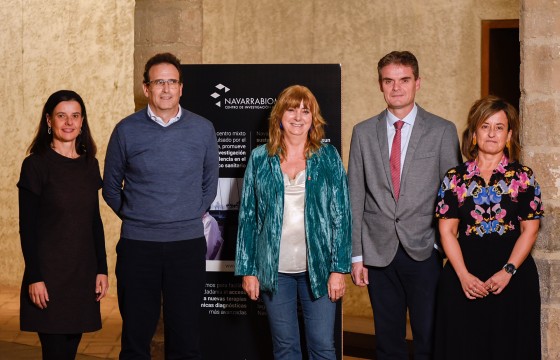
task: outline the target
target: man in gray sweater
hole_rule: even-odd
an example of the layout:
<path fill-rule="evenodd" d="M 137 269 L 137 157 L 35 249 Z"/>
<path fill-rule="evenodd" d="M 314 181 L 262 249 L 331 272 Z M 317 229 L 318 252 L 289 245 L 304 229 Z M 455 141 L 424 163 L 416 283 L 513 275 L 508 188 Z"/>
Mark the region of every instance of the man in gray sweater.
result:
<path fill-rule="evenodd" d="M 117 124 L 110 138 L 105 161 L 103 195 L 106 202 L 122 220 L 121 237 L 117 245 L 117 259 L 116 270 L 119 307 L 123 321 L 120 359 L 150 359 L 150 344 L 157 325 L 163 296 L 165 346 L 166 358 L 183 359 L 200 359 L 199 340 L 199 314 L 205 282 L 205 262 L 206 246 L 202 217 L 209 208 L 216 195 L 218 179 L 218 147 L 212 122 L 179 106 L 183 86 L 180 62 L 173 54 L 163 53 L 150 58 L 145 66 L 143 90 L 148 100 L 147 107 L 125 118 Z"/>

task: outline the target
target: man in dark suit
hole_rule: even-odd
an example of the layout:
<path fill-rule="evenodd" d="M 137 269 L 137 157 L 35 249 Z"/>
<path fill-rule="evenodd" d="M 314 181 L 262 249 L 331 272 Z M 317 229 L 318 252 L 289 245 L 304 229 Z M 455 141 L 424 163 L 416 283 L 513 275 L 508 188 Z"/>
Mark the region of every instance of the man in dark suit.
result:
<path fill-rule="evenodd" d="M 409 312 L 414 342 L 414 360 L 431 360 L 435 298 L 437 284 L 443 261 L 437 250 L 434 211 L 437 192 L 443 176 L 449 168 L 456 166 L 461 160 L 457 130 L 453 123 L 428 112 L 415 103 L 415 94 L 420 88 L 418 61 L 412 53 L 405 51 L 393 51 L 382 58 L 378 64 L 379 84 L 388 108 L 375 116 L 356 125 L 353 131 L 349 161 L 349 181 L 353 220 L 352 279 L 357 286 L 367 286 L 374 315 L 378 360 L 409 360 L 405 336 L 407 307 Z"/>

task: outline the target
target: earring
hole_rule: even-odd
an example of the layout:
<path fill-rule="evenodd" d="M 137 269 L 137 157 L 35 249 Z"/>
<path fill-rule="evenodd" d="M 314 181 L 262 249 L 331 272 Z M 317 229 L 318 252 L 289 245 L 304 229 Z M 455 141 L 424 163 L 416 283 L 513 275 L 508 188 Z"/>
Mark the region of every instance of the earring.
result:
<path fill-rule="evenodd" d="M 475 137 L 474 136 L 472 142 L 473 146 L 476 146 L 477 142 Z"/>
<path fill-rule="evenodd" d="M 79 133 L 81 136 L 82 132 L 82 129 L 80 128 Z"/>
<path fill-rule="evenodd" d="M 283 130 L 283 126 L 281 122 L 280 121 L 280 125 L 279 126 L 281 130 Z"/>
<path fill-rule="evenodd" d="M 51 134 L 52 131 L 50 126 L 48 126 L 48 131 L 47 129 L 48 134 Z"/>
<path fill-rule="evenodd" d="M 511 157 L 511 145 L 509 141 L 507 141 L 506 144 L 507 152 L 508 152 L 507 154 L 510 159 Z"/>

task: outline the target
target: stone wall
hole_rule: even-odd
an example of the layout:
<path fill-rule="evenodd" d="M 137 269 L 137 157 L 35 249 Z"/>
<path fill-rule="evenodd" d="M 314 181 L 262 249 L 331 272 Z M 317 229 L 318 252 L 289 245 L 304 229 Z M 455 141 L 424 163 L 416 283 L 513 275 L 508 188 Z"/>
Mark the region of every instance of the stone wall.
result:
<path fill-rule="evenodd" d="M 2 135 L 0 163 L 1 178 L 0 189 L 0 284 L 18 285 L 21 281 L 24 265 L 19 241 L 17 187 L 21 163 L 38 125 L 44 103 L 50 94 L 59 89 L 73 89 L 84 98 L 93 135 L 99 149 L 98 158 L 102 164 L 109 136 L 116 122 L 134 110 L 132 87 L 134 36 L 134 0 L 78 0 L 68 1 L 62 0 L 36 1 L 8 0 L 0 3 L 0 36 L 1 46 L 0 61 L 4 67 L 0 90 L 2 112 L 0 131 Z M 114 271 L 114 250 L 120 226 L 111 210 L 101 201 L 107 244 L 111 291 L 115 290 Z"/>
<path fill-rule="evenodd" d="M 197 64 L 202 62 L 202 41 L 203 23 L 202 0 L 136 0 L 136 7 L 134 33 L 135 37 L 134 72 L 134 90 L 136 109 L 141 108 L 147 104 L 147 100 L 142 90 L 142 76 L 146 61 L 156 53 L 169 52 L 174 54 L 180 59 L 182 64 Z"/>
<path fill-rule="evenodd" d="M 523 127 L 522 142 L 524 146 L 523 161 L 534 170 L 542 188 L 543 200 L 546 211 L 533 255 L 536 259 L 539 270 L 541 285 L 542 311 L 543 359 L 560 359 L 560 283 L 560 108 L 560 5 L 557 1 L 541 0 L 522 0 L 521 5 L 520 36 L 521 40 L 521 89 L 522 93 L 521 110 Z"/>

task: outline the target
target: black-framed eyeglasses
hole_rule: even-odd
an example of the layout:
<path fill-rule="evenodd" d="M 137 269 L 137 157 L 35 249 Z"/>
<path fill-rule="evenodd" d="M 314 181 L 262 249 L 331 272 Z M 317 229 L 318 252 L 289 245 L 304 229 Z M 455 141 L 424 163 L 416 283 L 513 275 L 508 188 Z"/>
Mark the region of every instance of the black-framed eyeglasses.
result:
<path fill-rule="evenodd" d="M 164 88 L 165 84 L 166 84 L 170 87 L 168 88 L 175 89 L 179 87 L 180 81 L 176 79 L 158 79 L 147 82 L 147 85 L 152 85 L 157 88 Z"/>

